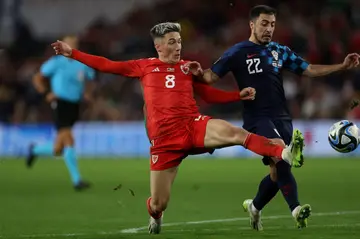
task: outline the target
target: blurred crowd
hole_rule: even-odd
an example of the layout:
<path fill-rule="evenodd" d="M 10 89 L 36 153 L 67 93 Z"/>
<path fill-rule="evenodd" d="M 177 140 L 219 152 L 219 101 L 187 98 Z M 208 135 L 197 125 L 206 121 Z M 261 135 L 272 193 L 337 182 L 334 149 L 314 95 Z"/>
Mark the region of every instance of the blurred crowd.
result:
<path fill-rule="evenodd" d="M 140 6 L 118 22 L 108 21 L 106 16 L 95 20 L 79 34 L 82 50 L 116 60 L 122 60 L 156 56 L 148 31 L 154 24 L 164 21 L 177 21 L 182 24 L 183 50 L 183 58 L 199 61 L 205 68 L 210 66 L 223 52 L 234 43 L 248 39 L 249 35 L 248 14 L 250 8 L 255 4 L 267 4 L 277 8 L 278 13 L 274 40 L 286 45 L 312 63 L 319 64 L 336 64 L 342 62 L 347 53 L 360 51 L 360 0 L 319 0 L 315 1 L 301 0 L 284 1 L 276 0 L 260 0 L 256 1 L 244 0 L 168 0 L 158 1 L 154 6 L 144 8 Z M 26 20 L 19 17 L 16 24 L 16 38 L 10 46 L 0 51 L 0 121 L 16 123 L 27 122 L 46 122 L 51 120 L 51 109 L 36 92 L 32 86 L 31 79 L 41 64 L 54 53 L 49 45 L 54 39 L 35 39 Z M 360 111 L 356 109 L 349 111 L 349 104 L 360 92 L 360 70 L 337 73 L 330 76 L 311 79 L 296 76 L 290 73 L 284 73 L 284 85 L 290 109 L 294 118 L 308 119 L 331 118 L 360 118 Z M 96 81 L 97 86 L 92 102 L 84 102 L 81 119 L 85 121 L 141 120 L 143 116 L 142 112 L 143 100 L 139 81 L 114 75 L 98 73 Z M 241 102 L 224 105 L 208 105 L 199 99 L 199 104 L 202 112 L 213 116 L 231 119 L 241 119 Z M 229 75 L 214 86 L 227 90 L 237 89 L 233 76 Z"/>

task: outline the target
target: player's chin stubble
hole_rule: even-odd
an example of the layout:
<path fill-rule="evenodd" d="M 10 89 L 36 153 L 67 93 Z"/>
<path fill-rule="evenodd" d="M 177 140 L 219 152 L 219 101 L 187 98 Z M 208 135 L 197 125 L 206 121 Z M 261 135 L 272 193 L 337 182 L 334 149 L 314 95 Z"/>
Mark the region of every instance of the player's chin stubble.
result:
<path fill-rule="evenodd" d="M 254 33 L 255 38 L 258 43 L 262 45 L 265 45 L 269 43 L 268 41 L 264 41 L 260 38 L 259 38 L 257 33 Z"/>
<path fill-rule="evenodd" d="M 262 45 L 266 45 L 270 43 L 271 42 L 271 38 L 269 37 L 265 37 L 259 38 L 256 34 L 256 38 L 258 42 Z"/>

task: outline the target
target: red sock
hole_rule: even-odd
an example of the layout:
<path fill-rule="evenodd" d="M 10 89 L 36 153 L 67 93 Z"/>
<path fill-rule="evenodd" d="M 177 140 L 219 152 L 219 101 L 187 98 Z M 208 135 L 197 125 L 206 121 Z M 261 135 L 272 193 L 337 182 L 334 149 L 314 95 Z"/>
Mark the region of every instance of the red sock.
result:
<path fill-rule="evenodd" d="M 268 138 L 254 134 L 250 133 L 246 139 L 244 143 L 244 147 L 257 154 L 262 155 L 260 156 L 276 157 L 280 159 L 282 158 L 282 155 L 283 147 L 270 141 Z"/>
<path fill-rule="evenodd" d="M 147 200 L 147 209 L 149 214 L 152 218 L 157 219 L 161 218 L 162 214 L 162 212 L 156 212 L 158 213 L 153 212 L 150 205 L 151 199 L 151 198 L 150 196 Z"/>

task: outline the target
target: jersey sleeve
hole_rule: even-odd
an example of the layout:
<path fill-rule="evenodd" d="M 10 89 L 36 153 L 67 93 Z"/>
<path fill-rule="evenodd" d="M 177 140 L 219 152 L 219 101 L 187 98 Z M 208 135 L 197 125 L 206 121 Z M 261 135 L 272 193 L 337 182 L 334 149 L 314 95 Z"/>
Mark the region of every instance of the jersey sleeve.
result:
<path fill-rule="evenodd" d="M 232 52 L 229 50 L 228 50 L 215 62 L 211 68 L 212 72 L 214 72 L 217 76 L 221 78 L 231 71 L 231 64 Z"/>
<path fill-rule="evenodd" d="M 53 57 L 51 58 L 45 62 L 44 62 L 40 68 L 40 72 L 43 76 L 48 78 L 52 77 L 52 75 L 56 72 L 57 64 L 56 57 Z"/>
<path fill-rule="evenodd" d="M 284 64 L 284 68 L 298 75 L 302 75 L 309 65 L 309 63 L 296 53 L 292 51 L 289 47 L 286 47 L 285 50 Z"/>
<path fill-rule="evenodd" d="M 232 91 L 230 92 L 221 90 L 210 86 L 204 83 L 200 82 L 194 81 L 193 85 L 194 91 L 197 94 L 206 102 L 211 104 L 224 103 L 228 103 L 241 100 L 240 99 L 240 92 L 238 91 Z"/>
<path fill-rule="evenodd" d="M 113 61 L 106 58 L 85 53 L 75 49 L 73 49 L 71 57 L 76 60 L 94 69 L 102 72 L 109 73 L 117 74 L 129 77 L 138 78 L 143 77 L 143 71 L 140 65 L 140 60 L 118 61 Z"/>

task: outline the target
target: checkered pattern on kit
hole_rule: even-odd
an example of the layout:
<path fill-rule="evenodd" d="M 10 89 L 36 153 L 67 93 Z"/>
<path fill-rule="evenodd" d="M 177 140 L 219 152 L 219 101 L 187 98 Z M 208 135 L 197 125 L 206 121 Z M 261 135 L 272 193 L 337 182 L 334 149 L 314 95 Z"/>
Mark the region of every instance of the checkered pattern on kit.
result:
<path fill-rule="evenodd" d="M 272 53 L 274 50 L 278 55 L 277 63 L 285 68 L 295 73 L 296 74 L 301 75 L 307 68 L 309 64 L 309 63 L 297 54 L 294 52 L 288 47 L 275 42 L 270 42 L 267 47 L 267 52 L 264 54 L 268 55 L 268 62 L 271 66 L 273 61 L 277 61 L 276 60 L 275 58 Z M 274 71 L 279 72 L 279 68 L 278 67 L 274 67 Z"/>

